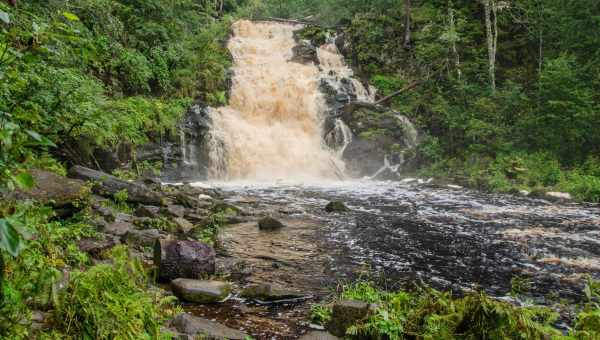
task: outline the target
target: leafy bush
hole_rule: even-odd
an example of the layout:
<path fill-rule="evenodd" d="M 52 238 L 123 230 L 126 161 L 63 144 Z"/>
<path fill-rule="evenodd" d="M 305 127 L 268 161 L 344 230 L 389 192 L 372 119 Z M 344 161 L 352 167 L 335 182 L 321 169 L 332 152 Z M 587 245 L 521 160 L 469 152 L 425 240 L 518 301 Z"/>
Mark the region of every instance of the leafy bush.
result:
<path fill-rule="evenodd" d="M 166 316 L 171 299 L 161 297 L 159 292 L 152 293 L 148 289 L 148 281 L 143 268 L 138 260 L 129 259 L 127 247 L 117 247 L 112 252 L 113 264 L 104 264 L 96 265 L 83 272 L 74 272 L 72 279 L 67 290 L 60 295 L 60 303 L 57 310 L 57 319 L 67 335 L 98 339 L 112 339 L 116 338 L 125 339 L 170 339 L 168 334 L 162 335 L 160 328 Z"/>
<path fill-rule="evenodd" d="M 552 328 L 552 323 L 558 316 L 546 308 L 538 307 L 520 308 L 507 303 L 495 300 L 482 293 L 471 293 L 462 298 L 455 298 L 448 292 L 440 292 L 430 288 L 421 288 L 414 292 L 401 291 L 397 292 L 380 291 L 369 283 L 364 281 L 344 286 L 339 298 L 358 300 L 376 304 L 377 309 L 367 320 L 348 329 L 348 335 L 376 339 L 398 339 L 414 337 L 428 339 L 452 339 L 456 338 L 469 339 L 538 339 L 561 335 L 560 332 Z M 313 318 L 318 313 L 321 320 L 330 317 L 322 308 L 313 308 Z"/>

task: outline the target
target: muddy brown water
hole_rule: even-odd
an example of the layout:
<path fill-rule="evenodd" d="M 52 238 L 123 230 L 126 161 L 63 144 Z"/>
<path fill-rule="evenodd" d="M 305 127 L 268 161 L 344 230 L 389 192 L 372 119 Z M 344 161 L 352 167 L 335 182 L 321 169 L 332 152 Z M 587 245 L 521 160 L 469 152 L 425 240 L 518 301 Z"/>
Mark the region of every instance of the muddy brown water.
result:
<path fill-rule="evenodd" d="M 559 300 L 580 301 L 586 276 L 600 279 L 600 208 L 596 205 L 548 202 L 543 200 L 506 195 L 490 194 L 454 188 L 432 186 L 415 182 L 379 182 L 357 181 L 312 185 L 276 184 L 218 184 L 229 202 L 236 204 L 248 213 L 248 222 L 224 227 L 219 240 L 219 261 L 239 288 L 252 283 L 268 282 L 310 295 L 308 300 L 296 303 L 269 305 L 257 305 L 235 298 L 222 305 L 185 307 L 196 314 L 220 321 L 232 327 L 245 330 L 258 339 L 294 339 L 309 329 L 308 315 L 311 305 L 329 297 L 339 284 L 366 277 L 389 289 L 410 288 L 417 284 L 425 284 L 459 294 L 475 289 L 481 289 L 498 298 L 506 297 L 511 289 L 511 280 L 516 278 L 532 283 L 525 295 L 528 303 L 550 305 Z M 255 220 L 266 215 L 271 215 L 283 221 L 288 227 L 276 232 L 259 232 Z M 345 202 L 351 210 L 346 213 L 325 213 L 324 207 L 331 199 Z"/>

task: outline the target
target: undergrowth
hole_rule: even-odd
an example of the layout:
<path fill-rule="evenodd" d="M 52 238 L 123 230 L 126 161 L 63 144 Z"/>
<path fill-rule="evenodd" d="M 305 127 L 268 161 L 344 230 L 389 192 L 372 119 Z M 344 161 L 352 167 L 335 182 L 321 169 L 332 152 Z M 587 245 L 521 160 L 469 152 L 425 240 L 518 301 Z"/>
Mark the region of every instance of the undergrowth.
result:
<path fill-rule="evenodd" d="M 161 333 L 160 327 L 166 319 L 178 312 L 168 299 L 163 298 L 159 290 L 151 288 L 146 272 L 137 259 L 129 258 L 126 246 L 120 246 L 105 254 L 106 263 L 94 265 L 87 254 L 79 250 L 78 243 L 80 239 L 97 236 L 94 227 L 88 223 L 90 218 L 86 209 L 65 220 L 58 220 L 51 208 L 30 204 L 19 204 L 15 206 L 3 207 L 19 218 L 19 232 L 27 238 L 25 245 L 18 257 L 3 256 L 5 277 L 2 287 L 3 299 L 0 303 L 0 339 L 148 339 L 171 338 Z M 31 328 L 33 311 L 42 311 L 49 314 L 50 330 Z"/>
<path fill-rule="evenodd" d="M 347 331 L 347 338 L 390 339 L 575 339 L 598 339 L 600 335 L 600 308 L 598 303 L 600 296 L 600 284 L 590 280 L 585 288 L 588 299 L 577 318 L 573 330 L 566 336 L 553 326 L 559 315 L 549 308 L 536 306 L 528 307 L 518 307 L 506 302 L 493 299 L 482 292 L 474 292 L 461 297 L 454 297 L 451 292 L 443 292 L 427 287 L 421 287 L 414 291 L 403 291 L 391 292 L 380 290 L 368 281 L 361 281 L 343 286 L 338 298 L 342 300 L 356 300 L 371 303 L 376 307 L 367 318 L 350 327 Z M 330 305 L 317 305 L 312 308 L 312 321 L 321 324 L 326 325 L 332 316 Z"/>
<path fill-rule="evenodd" d="M 113 260 L 113 264 L 98 264 L 85 271 L 73 273 L 73 277 L 68 289 L 61 294 L 61 300 L 56 313 L 59 324 L 67 335 L 78 336 L 94 339 L 171 339 L 170 334 L 161 334 L 160 328 L 167 317 L 172 316 L 178 311 L 171 306 L 172 297 L 163 298 L 159 291 L 152 292 L 148 290 L 148 279 L 144 269 L 138 260 L 130 259 L 126 246 L 119 246 L 113 250 L 109 256 Z"/>

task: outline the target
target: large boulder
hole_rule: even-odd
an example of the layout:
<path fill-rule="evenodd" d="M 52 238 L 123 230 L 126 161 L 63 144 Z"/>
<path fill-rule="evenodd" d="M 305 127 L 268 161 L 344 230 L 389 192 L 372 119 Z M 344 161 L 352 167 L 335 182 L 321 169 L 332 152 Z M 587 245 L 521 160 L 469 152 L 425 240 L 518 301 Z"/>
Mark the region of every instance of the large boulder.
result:
<path fill-rule="evenodd" d="M 179 278 L 184 278 L 197 279 L 203 276 L 215 274 L 215 250 L 210 246 L 202 242 L 181 240 L 172 240 L 160 239 L 155 243 L 154 252 L 154 263 L 157 267 L 158 271 L 158 278 L 161 280 L 173 280 Z"/>
<path fill-rule="evenodd" d="M 182 313 L 175 317 L 171 324 L 171 326 L 181 333 L 194 336 L 201 339 L 214 340 L 240 340 L 249 339 L 248 335 L 240 331 L 229 328 L 221 324 L 205 319 L 193 316 L 186 313 Z"/>
<path fill-rule="evenodd" d="M 67 178 L 48 171 L 35 169 L 29 171 L 34 180 L 34 186 L 28 190 L 19 189 L 15 190 L 9 197 L 11 199 L 21 200 L 28 199 L 36 200 L 44 204 L 49 204 L 57 208 L 63 207 L 69 205 L 81 199 L 85 195 L 84 182 L 80 180 Z"/>
<path fill-rule="evenodd" d="M 171 286 L 175 295 L 179 298 L 184 301 L 198 303 L 214 303 L 223 301 L 228 298 L 231 292 L 231 286 L 228 282 L 202 280 L 186 279 L 180 278 L 172 281 Z"/>
<path fill-rule="evenodd" d="M 164 205 L 164 199 L 161 195 L 146 188 L 146 187 L 139 184 L 122 180 L 116 177 L 103 172 L 79 166 L 74 166 L 69 171 L 69 176 L 75 178 L 87 181 L 91 181 L 94 183 L 93 190 L 96 194 L 104 196 L 112 196 L 118 192 L 125 190 L 127 193 L 127 201 L 134 203 L 138 203 L 150 205 Z"/>
<path fill-rule="evenodd" d="M 372 176 L 385 165 L 403 164 L 414 157 L 418 139 L 417 131 L 408 119 L 399 113 L 383 107 L 368 103 L 352 102 L 344 107 L 341 114 L 341 119 L 350 130 L 352 134 L 352 142 L 344 149 L 343 157 L 346 162 L 346 169 L 349 174 L 356 177 Z"/>
<path fill-rule="evenodd" d="M 247 286 L 242 291 L 240 295 L 243 298 L 257 301 L 262 302 L 272 302 L 288 300 L 293 300 L 306 298 L 306 295 L 299 292 L 290 290 L 266 283 L 260 284 L 255 284 Z"/>

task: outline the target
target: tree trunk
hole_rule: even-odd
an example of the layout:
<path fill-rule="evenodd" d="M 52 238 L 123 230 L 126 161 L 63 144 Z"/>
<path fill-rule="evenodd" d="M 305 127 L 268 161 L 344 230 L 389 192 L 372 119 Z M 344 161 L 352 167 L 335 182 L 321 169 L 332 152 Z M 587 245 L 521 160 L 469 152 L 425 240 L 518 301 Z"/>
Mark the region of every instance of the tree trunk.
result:
<path fill-rule="evenodd" d="M 406 49 L 410 49 L 411 43 L 411 0 L 405 0 L 404 3 L 405 20 L 404 23 L 405 27 L 404 42 L 404 48 Z"/>
<path fill-rule="evenodd" d="M 491 88 L 493 94 L 495 94 L 496 88 L 495 65 L 496 58 L 497 36 L 497 8 L 494 0 L 483 0 L 484 9 L 485 13 L 485 19 L 487 42 L 488 51 L 490 84 Z M 492 15 L 494 16 L 492 21 Z"/>
<path fill-rule="evenodd" d="M 198 279 L 204 276 L 215 274 L 215 250 L 207 244 L 195 241 L 166 240 L 162 239 L 156 241 L 154 249 L 154 264 L 157 268 L 157 274 L 160 281 L 167 281 L 179 278 Z"/>
<path fill-rule="evenodd" d="M 459 55 L 456 42 L 457 40 L 456 35 L 457 37 L 457 32 L 454 14 L 454 9 L 450 8 L 449 11 L 450 28 L 455 38 L 452 39 L 451 44 L 452 51 L 454 55 L 455 59 L 455 61 L 454 61 L 459 81 L 461 79 L 462 73 L 460 67 L 460 55 Z"/>
<path fill-rule="evenodd" d="M 3 305 L 4 301 L 4 294 L 3 290 L 4 280 L 4 260 L 1 251 L 0 252 L 0 307 Z"/>
<path fill-rule="evenodd" d="M 97 194 L 104 196 L 111 196 L 122 190 L 127 190 L 127 202 L 140 203 L 148 205 L 155 205 L 159 206 L 164 205 L 164 198 L 159 194 L 148 189 L 144 186 L 139 184 L 125 181 L 103 172 L 79 166 L 75 166 L 69 170 L 69 176 L 73 178 L 94 182 L 93 191 Z"/>

